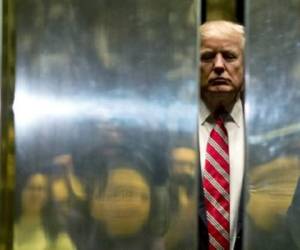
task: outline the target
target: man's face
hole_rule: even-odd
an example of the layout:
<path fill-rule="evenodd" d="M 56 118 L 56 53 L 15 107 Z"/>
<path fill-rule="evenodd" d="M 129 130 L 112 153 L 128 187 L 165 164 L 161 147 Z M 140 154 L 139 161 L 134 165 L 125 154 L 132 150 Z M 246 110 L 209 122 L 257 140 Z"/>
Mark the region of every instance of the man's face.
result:
<path fill-rule="evenodd" d="M 201 89 L 201 95 L 205 102 L 209 102 L 213 99 L 217 98 L 220 103 L 224 102 L 225 105 L 233 101 L 241 90 L 243 86 L 244 78 L 243 53 L 240 42 L 236 35 L 231 37 L 226 37 L 222 38 L 218 37 L 212 37 L 204 39 L 202 41 L 200 52 Z"/>

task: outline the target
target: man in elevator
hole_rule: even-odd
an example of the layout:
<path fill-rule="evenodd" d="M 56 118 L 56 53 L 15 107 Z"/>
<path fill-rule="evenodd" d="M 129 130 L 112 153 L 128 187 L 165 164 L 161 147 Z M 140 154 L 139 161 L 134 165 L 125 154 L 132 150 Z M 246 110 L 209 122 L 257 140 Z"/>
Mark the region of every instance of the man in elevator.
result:
<path fill-rule="evenodd" d="M 201 167 L 199 213 L 199 243 L 200 249 L 241 249 L 241 199 L 244 169 L 244 122 L 243 107 L 241 99 L 244 87 L 244 57 L 243 53 L 245 41 L 243 26 L 227 21 L 209 21 L 200 26 L 200 36 L 201 40 L 200 51 L 200 102 L 199 125 L 199 143 Z"/>

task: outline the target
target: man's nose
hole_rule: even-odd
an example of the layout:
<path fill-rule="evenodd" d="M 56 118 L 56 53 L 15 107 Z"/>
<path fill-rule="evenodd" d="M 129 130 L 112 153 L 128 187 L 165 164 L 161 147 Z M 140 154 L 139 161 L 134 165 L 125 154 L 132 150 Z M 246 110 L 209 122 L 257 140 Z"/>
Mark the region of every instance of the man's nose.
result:
<path fill-rule="evenodd" d="M 225 64 L 223 56 L 219 53 L 218 53 L 215 58 L 214 63 L 214 68 L 213 68 L 216 74 L 217 73 L 219 75 L 223 73 L 225 70 Z"/>

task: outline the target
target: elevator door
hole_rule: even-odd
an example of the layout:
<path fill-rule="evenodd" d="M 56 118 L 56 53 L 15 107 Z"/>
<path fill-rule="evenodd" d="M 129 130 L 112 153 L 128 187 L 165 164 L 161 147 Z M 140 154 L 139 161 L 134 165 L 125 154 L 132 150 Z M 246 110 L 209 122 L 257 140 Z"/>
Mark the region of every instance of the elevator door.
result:
<path fill-rule="evenodd" d="M 247 212 L 245 216 L 246 227 L 245 234 L 245 249 L 300 249 L 299 235 L 300 231 L 299 223 L 300 219 L 299 201 L 300 197 L 299 174 L 300 168 L 299 145 L 300 135 L 300 111 L 299 107 L 300 95 L 299 83 L 300 79 L 300 34 L 299 30 L 300 20 L 299 16 L 300 10 L 300 1 L 271 1 L 263 0 L 261 1 L 247 1 L 246 10 L 247 43 L 246 60 L 246 95 L 245 106 L 247 130 L 248 154 L 247 160 L 248 170 L 246 190 L 245 208 Z"/>
<path fill-rule="evenodd" d="M 197 65 L 197 1 L 135 0 L 114 1 L 110 0 L 92 1 L 64 0 L 15 0 L 16 65 L 14 101 L 13 105 L 14 117 L 16 164 L 15 210 L 13 226 L 13 249 L 82 249 L 86 250 L 113 249 L 196 249 L 197 230 L 196 195 L 197 180 L 196 167 L 196 134 L 198 86 Z"/>

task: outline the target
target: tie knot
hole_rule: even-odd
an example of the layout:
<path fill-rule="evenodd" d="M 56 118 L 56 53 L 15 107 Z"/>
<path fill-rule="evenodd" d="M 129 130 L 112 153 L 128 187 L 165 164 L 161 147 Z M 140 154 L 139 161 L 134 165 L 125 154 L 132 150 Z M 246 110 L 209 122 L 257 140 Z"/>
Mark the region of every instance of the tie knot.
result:
<path fill-rule="evenodd" d="M 216 119 L 216 125 L 218 125 L 222 127 L 224 126 L 224 118 L 220 117 Z"/>
<path fill-rule="evenodd" d="M 218 114 L 214 115 L 215 123 L 221 125 L 222 123 L 223 125 L 225 120 L 226 114 L 225 113 L 221 113 L 223 114 Z"/>
<path fill-rule="evenodd" d="M 215 120 L 215 123 L 220 125 L 224 124 L 226 118 L 228 114 L 224 109 L 219 109 L 213 113 L 213 116 Z"/>
<path fill-rule="evenodd" d="M 218 127 L 222 129 L 225 134 L 227 134 L 227 130 L 225 126 L 225 119 L 227 114 L 223 113 L 221 114 L 216 117 L 215 118 L 215 127 Z"/>

